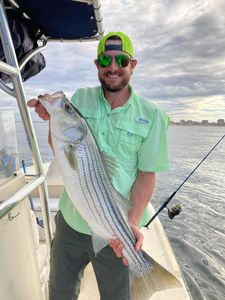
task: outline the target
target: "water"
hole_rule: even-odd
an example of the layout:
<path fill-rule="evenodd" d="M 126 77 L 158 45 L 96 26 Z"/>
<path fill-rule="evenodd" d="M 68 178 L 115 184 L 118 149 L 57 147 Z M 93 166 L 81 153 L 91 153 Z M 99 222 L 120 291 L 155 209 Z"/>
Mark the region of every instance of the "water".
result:
<path fill-rule="evenodd" d="M 40 148 L 40 151 L 43 162 L 47 162 L 51 160 L 53 156 L 52 157 L 52 152 L 50 147 L 48 144 L 48 122 L 42 122 L 34 121 L 33 123 L 35 132 L 36 134 L 37 141 Z M 26 165 L 27 166 L 32 165 L 32 157 L 31 153 L 30 148 L 27 141 L 26 136 L 22 122 L 18 121 L 17 123 L 16 121 L 16 130 L 19 158 L 20 162 L 25 159 Z"/>
<path fill-rule="evenodd" d="M 225 208 L 225 166 L 224 162 L 225 154 L 225 138 L 200 167 L 177 193 L 173 199 L 171 205 L 179 203 L 183 206 L 181 214 L 171 221 L 167 216 L 167 211 L 165 210 L 160 214 L 160 218 L 169 238 L 188 287 L 189 292 L 193 300 L 221 300 L 225 299 L 225 220 L 224 216 Z M 165 172 L 158 174 L 158 180 L 157 189 L 152 200 L 153 206 L 157 209 L 177 188 L 216 143 L 225 133 L 225 127 L 189 126 L 171 126 L 169 130 L 169 142 L 171 166 L 170 172 Z M 37 135 L 43 161 L 47 161 L 52 158 L 52 154 L 47 142 L 48 128 L 48 123 L 36 122 L 34 125 Z M 24 142 L 24 134 L 22 123 L 17 122 L 17 127 L 18 145 L 20 156 L 20 160 L 25 159 L 28 165 L 31 164 L 31 157 L 28 146 Z"/>
<path fill-rule="evenodd" d="M 225 144 L 225 138 L 214 151 L 210 155 L 177 193 L 173 199 L 171 205 L 178 203 L 182 204 L 183 212 L 173 220 L 168 219 L 166 210 L 164 210 L 160 217 L 171 243 L 188 286 L 191 295 L 194 300 L 220 300 L 225 299 L 225 221 L 224 217 L 225 207 L 225 166 L 224 162 Z M 186 126 L 172 126 L 169 131 L 171 166 L 170 172 L 159 176 L 158 183 L 158 189 L 153 200 L 154 207 L 157 208 L 172 194 L 195 167 L 216 143 L 225 133 L 225 127 Z"/>

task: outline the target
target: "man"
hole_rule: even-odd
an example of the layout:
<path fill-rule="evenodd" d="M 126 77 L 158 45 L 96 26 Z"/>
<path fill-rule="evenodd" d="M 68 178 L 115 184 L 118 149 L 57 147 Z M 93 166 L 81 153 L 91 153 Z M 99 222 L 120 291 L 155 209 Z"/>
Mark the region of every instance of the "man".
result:
<path fill-rule="evenodd" d="M 167 141 L 166 134 L 168 122 L 167 116 L 149 101 L 135 94 L 129 83 L 137 62 L 134 58 L 134 49 L 130 39 L 124 32 L 110 32 L 100 40 L 95 61 L 101 86 L 92 88 L 84 88 L 77 90 L 73 96 L 72 101 L 85 117 L 95 137 L 101 150 L 114 157 L 118 163 L 118 167 L 112 181 L 114 188 L 130 202 L 130 209 L 128 213 L 128 219 L 132 230 L 136 238 L 135 250 L 140 251 L 143 241 L 143 235 L 138 228 L 148 221 L 150 216 L 146 207 L 153 193 L 155 185 L 155 172 L 168 169 Z M 60 210 L 56 218 L 56 232 L 51 252 L 50 295 L 50 300 L 68 300 L 77 299 L 79 294 L 80 280 L 83 270 L 89 261 L 91 261 L 95 272 L 101 297 L 101 300 L 130 300 L 130 287 L 128 261 L 122 254 L 123 246 L 119 240 L 110 241 L 108 246 L 99 252 L 96 257 L 93 251 L 90 237 L 91 231 L 86 221 L 81 218 L 64 189 L 61 197 L 59 206 Z M 27 103 L 31 107 L 35 107 L 36 111 L 42 119 L 48 120 L 49 116 L 41 104 L 36 99 L 32 99 Z M 51 139 L 49 135 L 49 143 Z"/>

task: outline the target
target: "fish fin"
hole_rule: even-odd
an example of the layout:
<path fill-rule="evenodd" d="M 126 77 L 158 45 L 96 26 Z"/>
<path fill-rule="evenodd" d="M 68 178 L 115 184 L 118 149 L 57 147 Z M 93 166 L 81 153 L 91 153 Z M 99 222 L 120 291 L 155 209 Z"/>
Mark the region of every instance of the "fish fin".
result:
<path fill-rule="evenodd" d="M 117 196 L 115 197 L 115 201 L 117 205 L 120 209 L 120 211 L 123 211 L 125 215 L 126 216 L 124 216 L 127 221 L 128 216 L 128 212 L 129 212 L 131 208 L 131 204 L 130 201 L 129 201 L 121 194 L 115 190 L 115 192 Z"/>
<path fill-rule="evenodd" d="M 92 233 L 92 242 L 94 253 L 96 254 L 102 250 L 102 249 L 108 245 L 109 241 L 103 238 L 97 234 L 93 232 Z"/>
<path fill-rule="evenodd" d="M 64 152 L 67 160 L 69 164 L 72 168 L 72 169 L 76 170 L 78 169 L 76 157 L 75 152 L 75 146 L 71 144 L 67 145 L 64 149 Z"/>
<path fill-rule="evenodd" d="M 112 156 L 104 152 L 101 152 L 101 156 L 103 160 L 104 164 L 110 179 L 112 180 L 113 177 L 115 177 L 116 171 L 118 167 L 118 163 L 115 157 Z M 115 196 L 115 200 L 120 209 L 125 213 L 125 216 L 127 220 L 128 211 L 130 210 L 130 202 L 121 194 L 114 189 L 116 194 Z"/>
<path fill-rule="evenodd" d="M 111 179 L 115 176 L 117 167 L 118 167 L 118 162 L 117 164 L 116 158 L 102 151 L 101 154 L 102 159 L 104 163 L 105 167 L 110 178 Z"/>
<path fill-rule="evenodd" d="M 46 176 L 46 177 L 48 184 L 52 184 L 63 185 L 63 178 L 61 174 L 61 173 L 56 157 L 54 157 L 48 168 L 48 170 Z"/>
<path fill-rule="evenodd" d="M 144 251 L 143 252 L 145 256 L 150 262 L 152 266 L 152 267 L 149 272 L 148 272 L 144 275 L 136 276 L 132 276 L 131 274 L 131 295 L 132 295 L 131 299 L 140 300 L 149 300 L 150 298 L 154 293 L 162 291 L 167 289 L 180 288 L 182 287 L 182 285 L 176 277 L 162 266 L 158 263 L 152 258 Z"/>

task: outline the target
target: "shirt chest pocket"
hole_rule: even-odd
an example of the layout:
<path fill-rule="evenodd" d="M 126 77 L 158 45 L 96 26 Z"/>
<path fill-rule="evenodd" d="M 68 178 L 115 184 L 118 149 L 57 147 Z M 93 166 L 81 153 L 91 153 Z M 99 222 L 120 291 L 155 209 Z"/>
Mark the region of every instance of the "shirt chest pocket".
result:
<path fill-rule="evenodd" d="M 116 128 L 119 132 L 118 136 L 117 151 L 124 155 L 133 154 L 139 150 L 142 140 L 147 137 L 147 136 L 149 132 L 149 125 L 140 125 L 134 122 L 130 122 L 120 121 L 115 126 Z"/>

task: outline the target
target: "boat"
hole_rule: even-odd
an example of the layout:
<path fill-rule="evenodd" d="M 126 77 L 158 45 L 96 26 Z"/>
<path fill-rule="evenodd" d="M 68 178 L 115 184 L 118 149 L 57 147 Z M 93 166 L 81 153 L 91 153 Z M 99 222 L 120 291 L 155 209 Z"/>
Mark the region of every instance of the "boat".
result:
<path fill-rule="evenodd" d="M 54 234 L 54 224 L 52 216 L 58 209 L 58 201 L 63 185 L 53 178 L 46 180 L 46 174 L 50 164 L 43 165 L 32 121 L 26 102 L 22 72 L 25 65 L 35 55 L 45 49 L 48 42 L 66 41 L 73 42 L 77 41 L 82 42 L 97 40 L 104 34 L 99 1 L 58 1 L 48 0 L 48 6 L 44 0 L 37 1 L 33 0 L 0 1 L 1 41 L 5 55 L 5 61 L 0 61 L 0 71 L 7 75 L 11 80 L 11 86 L 0 79 L 0 89 L 16 99 L 31 150 L 33 165 L 25 170 L 25 166 L 21 167 L 15 154 L 16 150 L 15 139 L 7 139 L 7 135 L 12 137 L 12 131 L 4 130 L 9 124 L 13 124 L 12 114 L 8 113 L 6 118 L 0 115 L 0 126 L 2 122 L 0 154 L 2 165 L 0 163 L 0 239 L 1 243 L 0 252 L 0 299 L 7 300 L 48 300 L 48 288 L 49 262 L 51 245 Z M 145 237 L 144 248 L 154 259 L 174 275 L 180 281 L 180 287 L 159 291 L 152 296 L 151 300 L 160 300 L 171 299 L 188 300 L 189 296 L 174 254 L 160 221 L 157 217 L 148 228 L 142 230 Z M 7 11 L 19 12 L 20 17 L 33 21 L 40 27 L 41 34 L 39 44 L 20 60 L 17 57 L 10 30 Z M 99 294 L 93 270 L 90 263 L 85 270 L 79 300 L 99 300 Z M 61 28 L 66 28 L 71 20 L 74 25 L 64 32 Z M 61 9 L 65 9 L 64 20 L 59 7 L 61 3 Z M 60 24 L 55 24 L 54 19 L 60 19 Z M 61 18 L 56 18 L 59 13 Z M 41 221 L 38 213 L 41 213 Z M 8 168 L 7 174 L 5 164 Z"/>

